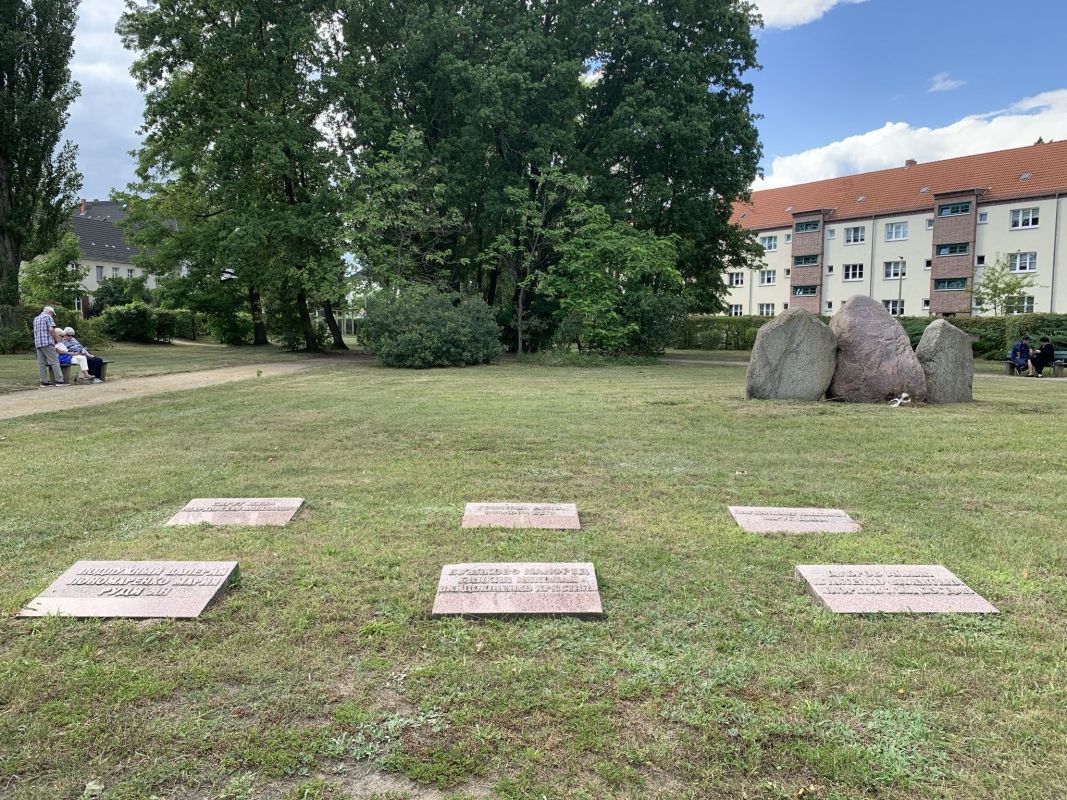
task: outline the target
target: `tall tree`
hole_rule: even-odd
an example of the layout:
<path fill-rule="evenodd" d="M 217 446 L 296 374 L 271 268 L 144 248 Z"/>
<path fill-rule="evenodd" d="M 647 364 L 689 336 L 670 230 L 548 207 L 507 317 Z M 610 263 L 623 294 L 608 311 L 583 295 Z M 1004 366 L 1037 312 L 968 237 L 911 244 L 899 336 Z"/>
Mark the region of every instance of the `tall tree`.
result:
<path fill-rule="evenodd" d="M 51 249 L 59 240 L 65 220 L 80 188 L 81 177 L 76 170 L 76 148 L 70 141 L 60 146 L 60 138 L 67 122 L 69 106 L 80 91 L 69 70 L 78 0 L 4 0 L 0 5 L 0 303 L 17 304 L 19 297 L 18 279 L 20 263 Z"/>
<path fill-rule="evenodd" d="M 260 293 L 273 294 L 282 313 L 295 315 L 308 350 L 319 347 L 308 301 L 332 301 L 340 290 L 339 196 L 333 186 L 335 154 L 319 127 L 329 105 L 320 77 L 328 67 L 325 30 L 331 24 L 332 0 L 154 0 L 143 5 L 131 5 L 118 24 L 125 45 L 139 54 L 132 70 L 146 96 L 144 142 L 139 154 L 140 185 L 131 188 L 159 196 L 194 190 L 200 210 L 176 221 L 178 227 L 197 239 L 202 257 L 206 247 L 216 246 L 218 263 L 248 287 L 252 306 Z"/>

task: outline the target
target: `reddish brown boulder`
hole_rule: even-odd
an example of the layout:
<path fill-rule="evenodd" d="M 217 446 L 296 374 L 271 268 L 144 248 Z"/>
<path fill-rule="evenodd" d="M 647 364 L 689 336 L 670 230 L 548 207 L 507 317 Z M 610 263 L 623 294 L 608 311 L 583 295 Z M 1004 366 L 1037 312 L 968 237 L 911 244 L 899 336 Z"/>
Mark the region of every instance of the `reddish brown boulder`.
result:
<path fill-rule="evenodd" d="M 849 299 L 830 322 L 830 328 L 837 338 L 837 364 L 828 392 L 829 397 L 850 402 L 884 402 L 907 392 L 913 401 L 925 401 L 927 392 L 924 372 L 911 346 L 909 338 L 899 322 L 878 301 L 866 296 L 856 295 Z"/>

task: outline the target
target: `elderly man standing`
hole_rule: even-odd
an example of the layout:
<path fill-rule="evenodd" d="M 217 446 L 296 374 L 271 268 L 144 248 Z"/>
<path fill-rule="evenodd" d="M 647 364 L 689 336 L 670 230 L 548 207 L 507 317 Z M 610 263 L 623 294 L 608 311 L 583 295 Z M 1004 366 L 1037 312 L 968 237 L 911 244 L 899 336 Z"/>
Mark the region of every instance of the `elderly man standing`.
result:
<path fill-rule="evenodd" d="M 41 387 L 49 387 L 48 372 L 51 367 L 55 386 L 61 386 L 68 385 L 63 381 L 62 373 L 56 350 L 55 343 L 59 337 L 56 332 L 54 317 L 55 312 L 53 307 L 45 306 L 41 314 L 34 318 L 33 323 L 34 340 Z"/>

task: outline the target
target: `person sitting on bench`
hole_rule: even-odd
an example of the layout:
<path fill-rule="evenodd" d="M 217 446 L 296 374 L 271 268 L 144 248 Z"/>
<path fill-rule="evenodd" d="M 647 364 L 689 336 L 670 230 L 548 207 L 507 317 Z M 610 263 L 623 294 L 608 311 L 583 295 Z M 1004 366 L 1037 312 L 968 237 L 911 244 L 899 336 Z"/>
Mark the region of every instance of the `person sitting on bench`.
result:
<path fill-rule="evenodd" d="M 1042 373 L 1044 368 L 1053 364 L 1055 360 L 1055 351 L 1048 337 L 1040 337 L 1040 347 L 1030 352 L 1028 377 L 1042 377 Z"/>
<path fill-rule="evenodd" d="M 103 359 L 92 355 L 75 337 L 75 330 L 69 326 L 63 329 L 64 343 L 72 358 L 91 378 L 90 382 L 95 384 L 103 382 L 101 376 L 101 372 L 103 364 Z"/>
<path fill-rule="evenodd" d="M 1012 348 L 1008 359 L 1014 366 L 1014 374 L 1023 374 L 1023 370 L 1029 370 L 1030 346 L 1030 340 L 1028 336 L 1024 336 L 1014 344 Z"/>

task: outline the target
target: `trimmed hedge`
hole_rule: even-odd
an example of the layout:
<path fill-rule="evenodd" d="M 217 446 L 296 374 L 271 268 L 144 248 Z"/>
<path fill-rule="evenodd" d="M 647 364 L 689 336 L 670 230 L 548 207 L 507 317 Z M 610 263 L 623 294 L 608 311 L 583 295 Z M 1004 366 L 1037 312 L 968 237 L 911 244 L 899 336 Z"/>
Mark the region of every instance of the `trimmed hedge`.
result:
<path fill-rule="evenodd" d="M 42 311 L 35 307 L 0 305 L 0 354 L 13 354 L 34 351 L 32 327 L 33 319 Z M 85 320 L 76 310 L 60 308 L 56 308 L 55 319 L 58 327 L 73 327 L 80 342 L 90 350 L 106 347 L 109 343 L 108 337 L 101 329 L 96 320 Z"/>
<path fill-rule="evenodd" d="M 105 333 L 114 340 L 147 343 L 155 341 L 157 336 L 158 314 L 155 309 L 140 301 L 136 301 L 127 305 L 107 307 L 98 318 Z"/>
<path fill-rule="evenodd" d="M 731 317 L 704 315 L 691 315 L 685 328 L 679 346 L 683 349 L 712 350 L 747 350 L 752 348 L 759 328 L 771 321 L 774 317 L 754 316 Z M 829 317 L 818 317 L 823 323 L 828 323 Z"/>

